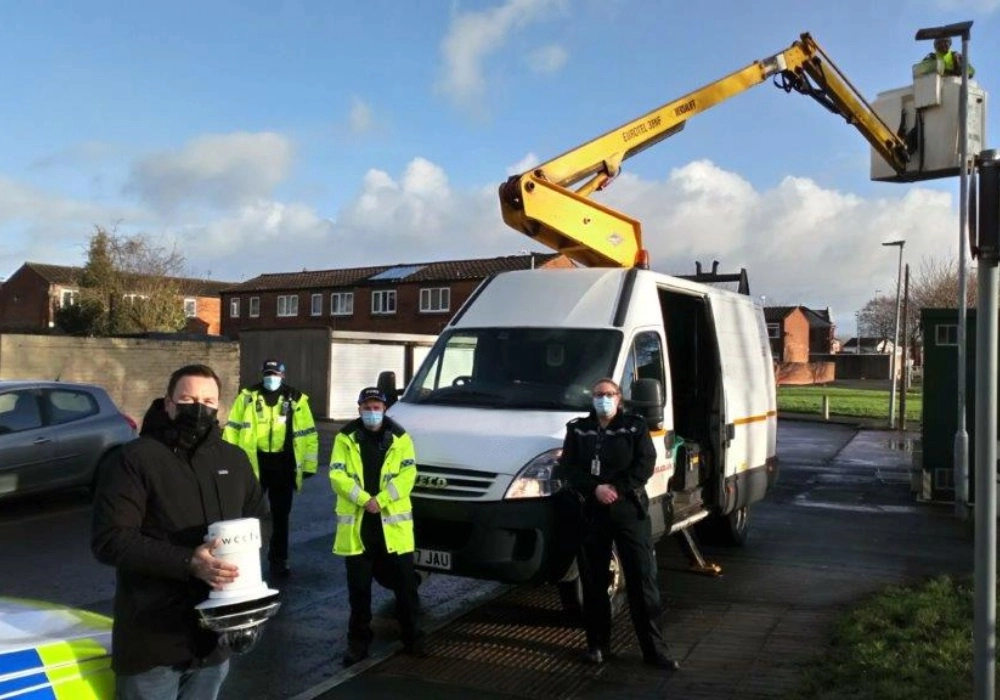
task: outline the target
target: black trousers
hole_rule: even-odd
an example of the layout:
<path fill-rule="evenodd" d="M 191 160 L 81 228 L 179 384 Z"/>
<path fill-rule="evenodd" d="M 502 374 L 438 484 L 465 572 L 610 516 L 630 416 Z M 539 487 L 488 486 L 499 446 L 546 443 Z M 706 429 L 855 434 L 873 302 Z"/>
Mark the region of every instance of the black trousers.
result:
<path fill-rule="evenodd" d="M 396 615 L 401 628 L 401 637 L 404 645 L 409 646 L 422 636 L 419 621 L 419 600 L 413 553 L 394 554 L 387 551 L 379 515 L 365 513 L 362 529 L 362 539 L 365 549 L 362 554 L 345 557 L 350 609 L 348 632 L 348 644 L 350 649 L 360 651 L 368 649 L 373 637 L 371 626 L 371 588 L 373 579 L 385 588 L 393 591 L 396 603 Z"/>
<path fill-rule="evenodd" d="M 272 518 L 272 527 L 268 551 L 268 562 L 286 562 L 288 558 L 289 523 L 295 486 L 296 468 L 294 454 L 287 452 L 268 453 L 257 451 L 261 489 L 268 497 Z"/>
<path fill-rule="evenodd" d="M 617 549 L 624 575 L 630 614 L 643 656 L 669 655 L 669 648 L 661 632 L 663 613 L 657 579 L 650 521 L 637 499 L 623 497 L 609 507 L 589 500 L 579 560 L 583 587 L 584 618 L 588 646 L 609 649 L 611 634 L 611 608 L 608 590 L 610 579 L 609 569 L 612 545 Z"/>

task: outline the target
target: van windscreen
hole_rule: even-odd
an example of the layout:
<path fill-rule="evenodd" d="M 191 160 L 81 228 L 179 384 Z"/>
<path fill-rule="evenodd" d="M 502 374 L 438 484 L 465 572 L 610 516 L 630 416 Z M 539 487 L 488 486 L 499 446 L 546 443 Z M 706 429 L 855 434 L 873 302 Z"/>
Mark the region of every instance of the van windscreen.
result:
<path fill-rule="evenodd" d="M 611 376 L 622 340 L 621 332 L 614 330 L 547 328 L 487 328 L 453 330 L 443 334 L 425 360 L 403 398 L 407 402 L 447 405 L 464 405 L 485 407 L 587 411 L 591 405 L 591 387 L 598 379 Z"/>

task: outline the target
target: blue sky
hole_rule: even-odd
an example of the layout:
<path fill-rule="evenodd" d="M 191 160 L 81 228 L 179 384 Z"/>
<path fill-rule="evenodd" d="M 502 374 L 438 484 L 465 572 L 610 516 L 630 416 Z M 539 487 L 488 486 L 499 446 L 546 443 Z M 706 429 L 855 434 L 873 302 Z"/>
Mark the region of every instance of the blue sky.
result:
<path fill-rule="evenodd" d="M 501 222 L 494 189 L 508 174 L 529 167 L 790 44 L 808 30 L 865 96 L 909 84 L 911 64 L 930 49 L 912 39 L 917 28 L 973 19 L 971 56 L 981 86 L 997 95 L 1000 0 L 844 0 L 838 3 L 638 0 L 487 0 L 341 3 L 258 0 L 168 3 L 77 2 L 5 3 L 0 26 L 0 61 L 7 106 L 0 117 L 0 276 L 10 275 L 24 260 L 80 265 L 94 224 L 147 233 L 183 250 L 190 275 L 237 281 L 267 272 L 508 254 L 535 247 Z M 902 186 L 869 182 L 867 144 L 858 133 L 808 99 L 764 84 L 690 121 L 683 133 L 626 163 L 627 173 L 608 191 L 608 200 L 642 219 L 656 269 L 688 273 L 696 260 L 748 268 L 753 291 L 774 303 L 830 306 L 841 328 L 853 327 L 854 312 L 876 291 L 895 285 L 895 250 L 878 246 L 883 239 L 907 238 L 906 259 L 917 271 L 923 259 L 957 257 L 957 179 Z"/>

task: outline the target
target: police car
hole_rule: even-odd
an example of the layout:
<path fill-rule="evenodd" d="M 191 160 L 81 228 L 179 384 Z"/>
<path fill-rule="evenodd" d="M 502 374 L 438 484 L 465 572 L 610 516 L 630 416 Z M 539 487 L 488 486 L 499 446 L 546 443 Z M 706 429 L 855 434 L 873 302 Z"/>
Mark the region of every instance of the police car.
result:
<path fill-rule="evenodd" d="M 114 678 L 111 669 L 111 619 L 95 613 L 37 601 L 0 597 L 0 700 L 99 700 L 114 697 Z"/>

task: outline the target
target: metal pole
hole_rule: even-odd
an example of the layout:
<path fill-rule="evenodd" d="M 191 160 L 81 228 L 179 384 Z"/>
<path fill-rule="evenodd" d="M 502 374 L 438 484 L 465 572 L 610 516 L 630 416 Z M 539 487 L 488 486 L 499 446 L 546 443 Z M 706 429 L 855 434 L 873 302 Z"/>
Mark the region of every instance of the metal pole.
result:
<path fill-rule="evenodd" d="M 856 333 L 857 337 L 856 354 L 859 355 L 861 354 L 861 312 L 856 312 Z"/>
<path fill-rule="evenodd" d="M 900 313 L 900 286 L 902 274 L 902 257 L 905 240 L 898 240 L 881 244 L 886 247 L 899 246 L 899 259 L 897 275 L 895 318 L 892 352 L 890 366 L 890 389 L 889 412 L 889 429 L 895 428 L 896 375 L 897 371 L 897 359 Z"/>
<path fill-rule="evenodd" d="M 984 151 L 980 156 L 978 296 L 975 395 L 976 407 L 975 472 L 976 476 L 975 519 L 974 682 L 974 697 L 978 700 L 993 700 L 995 689 L 996 644 L 995 629 L 996 624 L 997 456 L 998 323 L 1000 278 L 998 271 L 998 254 L 1000 250 L 1000 151 Z"/>
<path fill-rule="evenodd" d="M 968 217 L 968 174 L 969 164 L 967 123 L 968 107 L 968 69 L 969 63 L 968 44 L 969 32 L 967 27 L 962 35 L 962 72 L 959 105 L 959 123 L 960 185 L 958 300 L 959 315 L 958 326 L 957 428 L 954 441 L 955 485 L 955 510 L 957 516 L 967 520 L 969 499 L 968 484 L 968 449 L 968 435 L 966 427 L 967 339 L 967 244 L 966 225 Z"/>
<path fill-rule="evenodd" d="M 910 266 L 906 263 L 904 277 L 903 311 L 902 316 L 903 321 L 902 344 L 902 376 L 900 396 L 899 421 L 899 429 L 904 432 L 906 428 L 906 413 L 907 395 L 909 387 L 908 374 L 908 348 L 909 344 L 908 325 L 909 294 Z"/>

